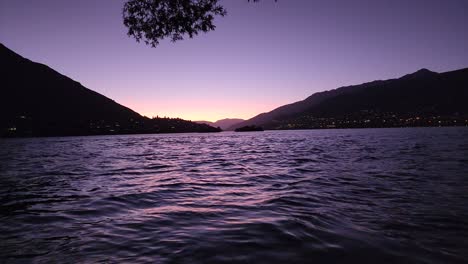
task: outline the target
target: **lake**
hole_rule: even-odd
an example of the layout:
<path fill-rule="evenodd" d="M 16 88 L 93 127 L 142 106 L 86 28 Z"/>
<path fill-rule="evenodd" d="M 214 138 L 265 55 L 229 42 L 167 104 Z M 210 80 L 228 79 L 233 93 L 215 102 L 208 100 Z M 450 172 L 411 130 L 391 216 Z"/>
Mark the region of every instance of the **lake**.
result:
<path fill-rule="evenodd" d="M 0 262 L 5 263 L 97 263 L 321 263 L 468 263 L 468 128 L 426 128 L 275 131 L 238 133 L 139 135 L 14 139 L 0 139 Z"/>

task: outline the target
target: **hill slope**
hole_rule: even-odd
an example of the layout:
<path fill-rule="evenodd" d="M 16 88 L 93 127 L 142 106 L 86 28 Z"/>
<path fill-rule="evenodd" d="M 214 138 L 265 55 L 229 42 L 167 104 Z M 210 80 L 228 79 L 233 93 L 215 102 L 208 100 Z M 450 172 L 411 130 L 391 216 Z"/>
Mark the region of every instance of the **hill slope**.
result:
<path fill-rule="evenodd" d="M 449 116 L 453 119 L 462 119 L 468 112 L 468 69 L 438 74 L 425 69 L 412 73 L 399 78 L 383 81 L 376 81 L 359 85 L 343 87 L 334 90 L 317 93 L 302 101 L 280 107 L 270 112 L 261 114 L 251 119 L 231 127 L 231 129 L 248 125 L 258 125 L 270 129 L 342 127 L 363 127 L 400 126 L 405 125 L 398 120 L 419 117 L 418 122 L 406 125 L 431 125 L 427 121 L 428 117 Z M 346 125 L 350 121 L 356 123 Z"/>
<path fill-rule="evenodd" d="M 94 134 L 125 133 L 178 132 L 196 132 L 213 130 L 213 128 L 177 119 L 156 119 L 152 120 L 142 116 L 130 109 L 121 105 L 106 97 L 86 88 L 79 83 L 57 72 L 45 65 L 33 62 L 22 57 L 0 44 L 0 68 L 2 69 L 0 105 L 0 135 L 19 136 L 83 135 Z"/>
<path fill-rule="evenodd" d="M 223 130 L 227 130 L 231 127 L 236 125 L 237 124 L 242 122 L 246 120 L 243 119 L 227 118 L 226 119 L 222 119 L 215 122 L 205 121 L 195 121 L 196 123 L 205 124 L 215 127 L 219 127 Z"/>

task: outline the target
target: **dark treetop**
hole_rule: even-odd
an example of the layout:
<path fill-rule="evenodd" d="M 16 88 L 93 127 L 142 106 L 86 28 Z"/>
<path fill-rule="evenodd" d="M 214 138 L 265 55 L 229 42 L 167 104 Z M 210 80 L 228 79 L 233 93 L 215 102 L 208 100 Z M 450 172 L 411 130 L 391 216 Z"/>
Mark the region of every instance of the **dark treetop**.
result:
<path fill-rule="evenodd" d="M 225 8 L 219 4 L 219 0 L 130 0 L 124 4 L 123 13 L 124 24 L 128 29 L 128 35 L 135 38 L 138 42 L 143 41 L 147 44 L 156 47 L 162 39 L 169 38 L 174 42 L 180 40 L 185 36 L 193 37 L 202 32 L 208 32 L 215 29 L 214 20 L 216 16 L 224 16 L 228 13 Z M 260 0 L 247 0 L 250 2 L 257 2 Z"/>

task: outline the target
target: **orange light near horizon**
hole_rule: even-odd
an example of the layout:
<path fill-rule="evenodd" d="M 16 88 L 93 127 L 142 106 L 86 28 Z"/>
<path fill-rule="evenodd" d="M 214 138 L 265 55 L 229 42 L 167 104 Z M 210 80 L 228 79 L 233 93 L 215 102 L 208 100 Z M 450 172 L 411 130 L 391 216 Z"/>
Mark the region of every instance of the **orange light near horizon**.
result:
<path fill-rule="evenodd" d="M 155 116 L 161 117 L 180 118 L 185 120 L 196 121 L 206 121 L 215 122 L 221 119 L 230 118 L 235 118 L 248 119 L 256 115 L 247 115 L 240 113 L 239 114 L 233 113 L 228 113 L 224 114 L 212 111 L 197 111 L 199 112 L 188 111 L 188 112 L 181 110 L 172 112 L 172 111 L 159 112 L 155 113 L 151 112 L 145 113 L 140 114 L 150 117 L 157 117 Z"/>
<path fill-rule="evenodd" d="M 234 118 L 249 119 L 261 113 L 270 111 L 279 106 L 283 103 L 268 102 L 256 103 L 258 102 L 238 101 L 221 101 L 211 100 L 197 101 L 179 100 L 175 102 L 166 102 L 168 101 L 151 103 L 147 102 L 126 102 L 123 104 L 134 110 L 141 114 L 151 118 L 157 116 L 161 117 L 180 118 L 193 121 L 209 121 L 214 122 L 221 119 L 230 118 Z"/>

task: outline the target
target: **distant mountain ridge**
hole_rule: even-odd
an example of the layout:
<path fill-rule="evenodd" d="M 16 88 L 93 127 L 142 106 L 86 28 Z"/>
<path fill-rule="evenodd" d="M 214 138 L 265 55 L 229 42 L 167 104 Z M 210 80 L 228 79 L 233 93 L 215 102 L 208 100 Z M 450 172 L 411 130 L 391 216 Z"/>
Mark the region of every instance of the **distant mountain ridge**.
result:
<path fill-rule="evenodd" d="M 244 121 L 245 121 L 244 119 L 232 118 L 225 118 L 227 119 L 222 119 L 215 122 L 205 121 L 195 121 L 196 123 L 205 124 L 215 127 L 219 127 L 223 130 L 229 130 L 229 128 L 235 125 Z"/>
<path fill-rule="evenodd" d="M 375 81 L 363 84 L 343 87 L 333 90 L 316 93 L 301 101 L 279 107 L 269 112 L 261 114 L 229 128 L 234 129 L 244 126 L 255 125 L 262 126 L 268 129 L 288 129 L 337 127 L 401 126 L 406 124 L 394 120 L 388 123 L 384 116 L 390 114 L 394 119 L 398 116 L 409 118 L 413 115 L 426 116 L 430 115 L 437 116 L 441 115 L 462 117 L 468 113 L 468 68 L 444 73 L 438 73 L 423 69 L 414 73 L 406 75 L 400 78 L 381 81 Z M 357 121 L 351 126 L 342 122 Z M 333 119 L 337 119 L 342 124 L 337 124 Z M 413 125 L 423 125 L 422 121 Z M 426 125 L 433 125 L 427 120 Z M 358 123 L 362 121 L 369 121 L 366 123 Z M 373 122 L 378 117 L 379 121 Z"/>
<path fill-rule="evenodd" d="M 151 133 L 174 132 L 201 132 L 218 131 L 214 128 L 179 119 L 173 119 L 163 118 L 151 119 L 144 117 L 132 110 L 106 97 L 83 86 L 79 83 L 42 64 L 33 62 L 20 56 L 0 43 L 0 66 L 2 73 L 0 80 L 1 93 L 0 100 L 0 136 L 51 136 L 74 135 Z"/>

